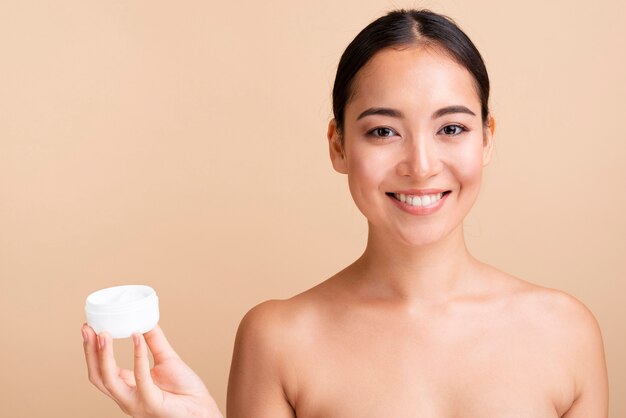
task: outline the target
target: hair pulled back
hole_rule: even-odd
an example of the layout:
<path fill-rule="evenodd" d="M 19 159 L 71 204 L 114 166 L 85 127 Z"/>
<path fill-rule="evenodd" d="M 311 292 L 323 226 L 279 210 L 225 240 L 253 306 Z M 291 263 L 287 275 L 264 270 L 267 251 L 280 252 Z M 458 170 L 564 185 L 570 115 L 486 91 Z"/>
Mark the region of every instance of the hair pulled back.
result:
<path fill-rule="evenodd" d="M 486 68 L 480 53 L 466 34 L 448 17 L 426 10 L 400 10 L 393 11 L 372 22 L 361 31 L 348 46 L 342 55 L 338 67 L 333 89 L 333 111 L 339 133 L 343 132 L 345 108 L 353 93 L 353 81 L 359 70 L 379 51 L 387 47 L 430 45 L 442 48 L 460 65 L 467 69 L 474 78 L 481 105 L 482 122 L 487 125 L 488 110 L 489 80 Z"/>

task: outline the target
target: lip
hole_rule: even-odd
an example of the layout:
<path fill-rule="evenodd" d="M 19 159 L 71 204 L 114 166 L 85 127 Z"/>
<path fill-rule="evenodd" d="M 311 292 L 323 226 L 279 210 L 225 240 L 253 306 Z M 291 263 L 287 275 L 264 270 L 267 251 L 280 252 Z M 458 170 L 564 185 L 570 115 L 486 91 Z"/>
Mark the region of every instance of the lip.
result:
<path fill-rule="evenodd" d="M 438 201 L 431 205 L 426 207 L 422 206 L 418 207 L 407 204 L 398 200 L 392 195 L 387 194 L 387 197 L 400 209 L 412 215 L 423 216 L 432 214 L 438 211 L 443 205 L 451 193 L 451 190 L 433 189 L 409 189 L 411 190 L 406 190 L 394 192 L 394 193 L 411 195 L 420 196 L 441 193 L 445 193 Z"/>

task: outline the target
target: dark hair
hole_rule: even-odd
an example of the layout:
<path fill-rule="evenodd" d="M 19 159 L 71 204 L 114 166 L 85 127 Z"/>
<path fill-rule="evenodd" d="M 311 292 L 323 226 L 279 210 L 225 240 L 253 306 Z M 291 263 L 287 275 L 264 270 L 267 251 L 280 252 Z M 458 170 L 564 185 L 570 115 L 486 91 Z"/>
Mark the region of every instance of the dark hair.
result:
<path fill-rule="evenodd" d="M 481 114 L 483 123 L 487 124 L 489 88 L 489 80 L 486 68 L 480 53 L 466 34 L 456 25 L 452 19 L 428 10 L 401 10 L 393 11 L 375 20 L 362 30 L 347 47 L 342 56 L 339 63 L 333 89 L 333 111 L 337 126 L 337 130 L 341 133 L 343 129 L 345 108 L 353 93 L 353 80 L 360 69 L 373 57 L 376 52 L 388 47 L 418 45 L 433 45 L 443 49 L 457 62 L 468 70 L 474 78 L 481 105 Z"/>

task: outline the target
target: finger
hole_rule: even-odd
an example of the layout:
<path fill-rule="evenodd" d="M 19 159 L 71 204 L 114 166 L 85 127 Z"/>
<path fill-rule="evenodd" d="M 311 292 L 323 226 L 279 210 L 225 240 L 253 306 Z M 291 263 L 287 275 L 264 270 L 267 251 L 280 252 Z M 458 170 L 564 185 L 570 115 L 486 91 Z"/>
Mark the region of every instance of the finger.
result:
<path fill-rule="evenodd" d="M 119 371 L 119 375 L 122 380 L 130 387 L 136 387 L 136 383 L 134 375 L 134 373 L 132 370 L 124 369 L 120 369 Z"/>
<path fill-rule="evenodd" d="M 144 334 L 146 342 L 154 358 L 155 363 L 159 363 L 166 360 L 175 358 L 178 359 L 179 357 L 167 340 L 159 325 L 156 325 L 154 329 Z"/>
<path fill-rule="evenodd" d="M 106 333 L 100 333 L 98 336 L 99 363 L 103 384 L 116 402 L 124 409 L 128 409 L 133 400 L 132 393 L 132 389 L 121 379 L 119 372 L 119 368 L 116 363 L 114 356 L 112 340 L 110 336 Z"/>
<path fill-rule="evenodd" d="M 88 378 L 90 382 L 106 395 L 111 396 L 107 389 L 105 387 L 103 383 L 99 364 L 97 342 L 97 338 L 93 329 L 86 324 L 83 324 L 81 331 L 84 341 L 83 345 L 85 356 L 88 372 Z"/>
<path fill-rule="evenodd" d="M 142 334 L 133 334 L 132 338 L 134 347 L 134 376 L 138 393 L 146 404 L 156 406 L 159 398 L 163 399 L 160 391 L 153 382 L 150 370 L 150 363 L 148 355 L 148 347 Z"/>

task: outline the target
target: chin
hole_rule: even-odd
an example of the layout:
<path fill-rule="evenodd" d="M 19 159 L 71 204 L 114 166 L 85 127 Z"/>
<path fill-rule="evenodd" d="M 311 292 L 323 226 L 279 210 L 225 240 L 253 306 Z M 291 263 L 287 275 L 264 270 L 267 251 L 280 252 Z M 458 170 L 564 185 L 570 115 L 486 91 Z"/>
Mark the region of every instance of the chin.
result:
<path fill-rule="evenodd" d="M 437 243 L 442 241 L 445 236 L 441 233 L 437 233 L 433 232 L 423 233 L 407 234 L 403 234 L 400 238 L 401 243 L 408 247 L 417 248 L 422 247 L 426 247 Z"/>
<path fill-rule="evenodd" d="M 439 225 L 425 226 L 414 226 L 413 228 L 401 227 L 392 232 L 393 231 L 388 231 L 387 237 L 395 237 L 394 241 L 404 246 L 413 248 L 426 247 L 441 242 L 447 238 L 453 231 L 440 224 Z"/>

